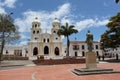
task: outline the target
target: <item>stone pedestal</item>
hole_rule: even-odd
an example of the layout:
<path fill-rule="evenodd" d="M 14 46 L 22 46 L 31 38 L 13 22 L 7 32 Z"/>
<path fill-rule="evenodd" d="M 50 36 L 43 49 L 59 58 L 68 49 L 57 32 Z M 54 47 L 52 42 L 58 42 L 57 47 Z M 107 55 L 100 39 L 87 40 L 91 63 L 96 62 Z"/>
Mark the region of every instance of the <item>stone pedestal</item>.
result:
<path fill-rule="evenodd" d="M 79 76 L 82 75 L 87 75 L 100 74 L 107 74 L 116 73 L 120 73 L 120 71 L 113 71 L 113 69 L 105 69 L 97 68 L 96 55 L 96 53 L 92 52 L 87 52 L 86 55 L 86 68 L 84 68 L 76 69 L 72 70 L 72 72 Z"/>
<path fill-rule="evenodd" d="M 96 53 L 92 52 L 87 52 L 86 55 L 86 68 L 90 69 L 93 68 L 97 68 Z"/>

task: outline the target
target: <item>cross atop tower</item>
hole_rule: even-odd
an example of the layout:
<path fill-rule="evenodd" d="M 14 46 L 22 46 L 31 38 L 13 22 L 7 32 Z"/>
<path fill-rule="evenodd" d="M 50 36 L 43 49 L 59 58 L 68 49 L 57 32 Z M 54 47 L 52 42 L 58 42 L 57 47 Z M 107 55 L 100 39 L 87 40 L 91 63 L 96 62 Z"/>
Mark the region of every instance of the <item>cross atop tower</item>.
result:
<path fill-rule="evenodd" d="M 38 17 L 34 17 L 34 22 L 39 22 L 40 24 L 39 18 Z"/>

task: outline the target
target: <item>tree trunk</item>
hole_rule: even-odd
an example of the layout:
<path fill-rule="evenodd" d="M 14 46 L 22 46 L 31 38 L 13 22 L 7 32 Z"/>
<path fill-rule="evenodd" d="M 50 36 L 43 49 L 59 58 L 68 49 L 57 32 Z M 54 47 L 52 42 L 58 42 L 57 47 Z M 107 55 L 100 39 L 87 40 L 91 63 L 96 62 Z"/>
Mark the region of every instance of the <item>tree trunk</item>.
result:
<path fill-rule="evenodd" d="M 67 35 L 67 52 L 66 57 L 69 57 L 69 37 Z"/>
<path fill-rule="evenodd" d="M 4 47 L 5 40 L 4 39 L 5 36 L 3 31 L 2 38 L 1 48 L 0 57 L 0 61 L 2 60 L 2 56 Z"/>

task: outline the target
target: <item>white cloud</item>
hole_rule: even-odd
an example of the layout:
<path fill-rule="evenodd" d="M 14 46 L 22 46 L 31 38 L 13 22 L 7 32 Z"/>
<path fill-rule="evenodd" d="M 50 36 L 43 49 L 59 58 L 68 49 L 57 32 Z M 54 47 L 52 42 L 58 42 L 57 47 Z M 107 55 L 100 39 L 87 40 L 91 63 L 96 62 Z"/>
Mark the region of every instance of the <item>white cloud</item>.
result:
<path fill-rule="evenodd" d="M 70 13 L 70 11 L 71 5 L 69 3 L 65 3 L 65 4 L 59 7 L 57 11 L 54 11 L 51 13 L 51 17 L 57 16 L 59 18 L 63 17 L 68 14 Z"/>
<path fill-rule="evenodd" d="M 0 13 L 6 13 L 5 10 L 5 9 L 0 6 Z"/>
<path fill-rule="evenodd" d="M 15 2 L 18 0 L 3 0 L 5 1 L 0 1 L 0 13 L 6 13 L 5 8 L 6 7 L 10 8 L 14 8 L 15 6 Z"/>
<path fill-rule="evenodd" d="M 21 33 L 21 38 L 24 39 L 30 39 L 30 37 L 26 35 L 22 34 Z"/>
<path fill-rule="evenodd" d="M 69 14 L 67 15 L 62 18 L 61 19 L 61 24 L 65 25 L 66 22 L 70 24 L 70 25 L 76 23 L 75 16 L 71 14 Z"/>
<path fill-rule="evenodd" d="M 19 45 L 26 45 L 28 42 L 29 41 L 21 41 Z"/>
<path fill-rule="evenodd" d="M 75 23 L 77 29 L 80 31 L 83 29 L 91 27 L 94 27 L 105 26 L 108 22 L 110 20 L 106 19 L 100 20 L 96 18 L 97 19 L 87 19 L 77 22 L 76 21 L 76 25 Z"/>
<path fill-rule="evenodd" d="M 106 7 L 110 6 L 109 5 L 109 4 L 105 2 L 102 4 Z"/>
<path fill-rule="evenodd" d="M 105 20 L 99 20 L 97 21 L 95 26 L 104 26 L 110 21 L 107 19 L 103 19 Z"/>
<path fill-rule="evenodd" d="M 39 17 L 38 18 L 41 23 L 41 28 L 43 28 L 43 30 L 47 28 L 48 29 L 52 28 L 51 27 L 51 24 L 54 17 L 55 19 L 56 15 L 58 18 L 62 18 L 70 14 L 70 7 L 71 7 L 70 3 L 66 3 L 61 6 L 56 10 L 51 12 L 43 11 L 33 11 L 29 10 L 23 13 L 23 18 L 19 18 L 15 19 L 15 24 L 19 26 L 19 31 L 22 32 L 27 32 L 28 31 L 29 33 L 31 26 L 31 24 L 35 17 Z"/>
<path fill-rule="evenodd" d="M 93 25 L 94 21 L 93 19 L 87 19 L 77 22 L 76 23 L 76 28 L 80 31 L 85 28 L 87 28 Z"/>
<path fill-rule="evenodd" d="M 1 4 L 1 6 L 5 6 L 10 8 L 14 8 L 15 6 L 14 5 L 17 0 L 4 0 L 4 2 L 1 2 L 0 6 Z"/>
<path fill-rule="evenodd" d="M 73 24 L 75 25 L 77 30 L 80 31 L 83 29 L 93 27 L 105 26 L 108 22 L 108 19 L 106 18 L 102 19 L 102 20 L 98 18 L 88 18 L 87 20 L 87 18 L 80 21 L 81 20 L 77 21 L 79 20 L 75 20 L 77 15 L 71 14 L 71 5 L 70 3 L 66 3 L 62 5 L 57 8 L 57 10 L 51 12 L 45 11 L 35 11 L 29 10 L 25 12 L 22 14 L 23 16 L 24 17 L 15 19 L 15 23 L 18 27 L 19 25 L 19 31 L 23 33 L 24 32 L 30 32 L 31 24 L 35 17 L 39 17 L 38 18 L 41 23 L 41 27 L 44 33 L 46 29 L 49 29 L 49 32 L 51 31 L 50 28 L 51 29 L 53 18 L 56 16 L 60 19 L 62 24 L 66 23 L 67 21 L 69 24 Z M 22 35 L 22 39 L 27 37 L 27 36 L 22 34 L 21 37 Z M 78 16 L 77 18 L 79 18 Z"/>

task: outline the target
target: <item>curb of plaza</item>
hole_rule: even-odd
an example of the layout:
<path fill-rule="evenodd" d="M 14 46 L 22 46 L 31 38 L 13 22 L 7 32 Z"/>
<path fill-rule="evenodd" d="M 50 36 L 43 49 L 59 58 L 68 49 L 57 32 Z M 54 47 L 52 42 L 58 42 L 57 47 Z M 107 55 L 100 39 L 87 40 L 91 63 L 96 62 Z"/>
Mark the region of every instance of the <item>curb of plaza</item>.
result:
<path fill-rule="evenodd" d="M 8 67 L 19 66 L 26 66 L 24 65 L 1 65 L 0 67 Z"/>

